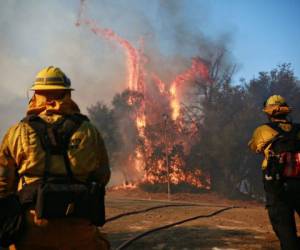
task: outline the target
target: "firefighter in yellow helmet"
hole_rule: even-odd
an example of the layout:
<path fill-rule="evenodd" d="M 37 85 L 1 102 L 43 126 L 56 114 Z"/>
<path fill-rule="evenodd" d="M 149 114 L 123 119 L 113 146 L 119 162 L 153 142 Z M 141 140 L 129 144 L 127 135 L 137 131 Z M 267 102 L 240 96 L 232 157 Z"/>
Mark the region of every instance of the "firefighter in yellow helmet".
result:
<path fill-rule="evenodd" d="M 4 137 L 0 150 L 0 199 L 17 193 L 24 208 L 27 221 L 23 237 L 15 243 L 16 249 L 26 250 L 59 249 L 90 250 L 109 249 L 109 243 L 96 227 L 104 224 L 104 189 L 110 178 L 109 162 L 105 146 L 99 133 L 86 116 L 82 115 L 77 105 L 71 98 L 71 83 L 67 76 L 58 68 L 51 66 L 39 71 L 32 87 L 34 94 L 29 103 L 26 117 L 10 128 Z"/>
<path fill-rule="evenodd" d="M 294 215 L 295 211 L 300 215 L 300 124 L 293 123 L 287 118 L 292 109 L 288 105 L 283 97 L 279 95 L 273 95 L 268 98 L 264 105 L 263 111 L 268 116 L 269 122 L 256 128 L 248 145 L 253 152 L 263 154 L 264 158 L 262 164 L 264 186 L 266 197 L 266 207 L 268 211 L 269 218 L 274 231 L 279 239 L 282 250 L 300 250 L 300 245 L 297 236 L 296 225 Z"/>

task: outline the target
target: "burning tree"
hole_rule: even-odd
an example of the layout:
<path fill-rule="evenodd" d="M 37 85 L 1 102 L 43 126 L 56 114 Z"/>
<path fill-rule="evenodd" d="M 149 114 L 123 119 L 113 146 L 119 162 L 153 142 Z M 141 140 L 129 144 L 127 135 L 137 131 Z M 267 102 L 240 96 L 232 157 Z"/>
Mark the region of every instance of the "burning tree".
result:
<path fill-rule="evenodd" d="M 191 146 L 198 140 L 194 137 L 198 130 L 194 122 L 188 123 L 180 104 L 181 85 L 182 85 L 199 77 L 205 79 L 208 77 L 207 72 L 207 66 L 199 58 L 195 58 L 192 63 L 191 67 L 181 74 L 176 77 L 169 85 L 164 83 L 156 76 L 152 78 L 152 82 L 155 83 L 154 88 L 152 88 L 151 95 L 146 95 L 146 106 L 145 110 L 146 116 L 146 124 L 144 138 L 141 142 L 140 149 L 143 154 L 145 166 L 144 168 L 146 173 L 143 180 L 144 183 L 156 184 L 170 182 L 175 185 L 188 185 L 200 188 L 209 188 L 209 178 L 200 168 L 187 164 L 190 154 Z"/>
<path fill-rule="evenodd" d="M 208 62 L 199 57 L 193 58 L 190 67 L 174 77 L 172 81 L 166 83 L 154 72 L 148 72 L 145 68 L 145 58 L 142 48 L 136 48 L 128 41 L 109 29 L 99 27 L 95 21 L 83 17 L 84 0 L 81 5 L 77 26 L 86 25 L 93 33 L 101 38 L 117 44 L 124 50 L 126 56 L 127 74 L 127 90 L 115 97 L 112 103 L 112 107 L 109 113 L 113 121 L 111 126 L 117 126 L 117 132 L 112 133 L 107 139 L 111 138 L 115 142 L 120 141 L 120 146 L 115 143 L 115 147 L 110 147 L 115 165 L 120 166 L 126 182 L 130 180 L 145 184 L 161 184 L 169 182 L 175 185 L 188 185 L 198 188 L 210 189 L 210 175 L 203 170 L 198 162 L 192 162 L 190 156 L 192 147 L 198 140 L 199 124 L 184 109 L 185 89 L 197 80 L 207 85 L 212 84 Z M 88 109 L 92 118 L 99 108 L 105 109 L 99 105 Z M 185 106 L 187 110 L 190 103 Z"/>
<path fill-rule="evenodd" d="M 193 186 L 197 188 L 209 188 L 209 177 L 202 172 L 199 164 L 192 165 L 190 160 L 191 148 L 196 141 L 194 137 L 197 132 L 195 124 L 186 122 L 184 115 L 178 116 L 176 120 L 172 119 L 173 110 L 171 105 L 172 95 L 167 93 L 161 93 L 157 87 L 156 92 L 152 91 L 153 97 L 149 96 L 144 97 L 140 92 L 129 90 L 128 89 L 114 97 L 111 109 L 104 105 L 98 104 L 89 108 L 89 113 L 92 120 L 97 124 L 104 135 L 104 138 L 107 142 L 110 155 L 114 165 L 123 173 L 126 182 L 134 181 L 149 189 L 149 184 L 162 184 L 167 183 L 169 177 L 172 184 L 177 185 Z M 145 104 L 145 123 L 139 121 L 140 113 L 140 108 Z"/>
<path fill-rule="evenodd" d="M 146 72 L 144 56 L 142 49 L 136 48 L 127 40 L 121 37 L 113 31 L 109 29 L 98 27 L 94 21 L 83 17 L 84 1 L 82 1 L 81 9 L 77 24 L 78 26 L 83 24 L 90 28 L 93 33 L 100 37 L 117 44 L 123 49 L 127 57 L 127 83 L 128 89 L 114 98 L 111 111 L 113 119 L 112 125 L 117 124 L 118 132 L 114 133 L 120 138 L 112 138 L 113 141 L 119 141 L 122 146 L 116 146 L 113 154 L 115 159 L 115 164 L 121 166 L 122 171 L 126 181 L 139 179 L 138 183 L 155 184 L 170 182 L 176 186 L 183 183 L 200 188 L 209 188 L 210 181 L 208 176 L 200 170 L 198 163 L 196 168 L 187 164 L 189 157 L 191 147 L 195 141 L 193 137 L 198 130 L 194 123 L 187 123 L 181 108 L 182 88 L 185 84 L 189 83 L 197 78 L 200 78 L 208 83 L 210 82 L 208 65 L 200 58 L 194 58 L 190 67 L 179 75 L 175 76 L 173 81 L 166 83 L 161 80 L 157 74 Z M 97 105 L 89 109 L 92 118 L 97 110 Z"/>

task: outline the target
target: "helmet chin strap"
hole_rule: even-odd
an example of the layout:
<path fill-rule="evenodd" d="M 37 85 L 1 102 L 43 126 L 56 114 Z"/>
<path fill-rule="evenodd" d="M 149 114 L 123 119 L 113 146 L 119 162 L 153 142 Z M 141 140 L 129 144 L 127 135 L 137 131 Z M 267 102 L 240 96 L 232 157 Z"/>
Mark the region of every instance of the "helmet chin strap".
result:
<path fill-rule="evenodd" d="M 26 89 L 26 95 L 28 103 L 30 101 L 29 96 L 29 88 Z"/>
<path fill-rule="evenodd" d="M 34 94 L 33 93 L 30 97 L 31 88 L 30 90 L 30 87 L 26 89 L 26 96 L 28 103 L 30 102 Z"/>

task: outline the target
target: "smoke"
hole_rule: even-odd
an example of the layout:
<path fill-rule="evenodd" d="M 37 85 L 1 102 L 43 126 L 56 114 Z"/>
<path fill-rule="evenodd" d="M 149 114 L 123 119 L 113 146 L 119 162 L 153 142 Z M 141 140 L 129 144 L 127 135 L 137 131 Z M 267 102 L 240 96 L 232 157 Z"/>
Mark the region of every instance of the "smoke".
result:
<path fill-rule="evenodd" d="M 126 86 L 126 72 L 125 55 L 121 48 L 95 36 L 84 26 L 76 27 L 75 24 L 79 8 L 79 1 L 64 1 L 54 0 L 45 2 L 36 0 L 19 1 L 15 0 L 2 0 L 0 11 L 0 71 L 1 75 L 0 96 L 0 113 L 1 117 L 0 136 L 13 123 L 21 119 L 24 115 L 27 100 L 26 93 L 32 83 L 37 72 L 44 67 L 51 65 L 59 66 L 70 78 L 75 89 L 74 98 L 84 113 L 86 108 L 100 100 L 109 103 L 115 93 L 123 90 Z M 106 0 L 98 1 L 88 0 L 85 14 L 104 27 L 110 28 L 131 42 L 137 48 L 141 37 L 145 42 L 145 54 L 148 59 L 147 68 L 152 71 L 157 73 L 163 80 L 170 81 L 174 75 L 184 70 L 190 63 L 190 59 L 193 55 L 203 54 L 203 56 L 209 58 L 212 49 L 216 43 L 211 39 L 205 36 L 202 30 L 209 21 L 207 6 L 197 3 L 193 7 L 190 1 L 172 0 L 174 1 L 159 0 L 153 1 L 139 0 L 123 1 L 119 0 L 113 1 Z M 197 13 L 193 9 L 197 8 Z"/>

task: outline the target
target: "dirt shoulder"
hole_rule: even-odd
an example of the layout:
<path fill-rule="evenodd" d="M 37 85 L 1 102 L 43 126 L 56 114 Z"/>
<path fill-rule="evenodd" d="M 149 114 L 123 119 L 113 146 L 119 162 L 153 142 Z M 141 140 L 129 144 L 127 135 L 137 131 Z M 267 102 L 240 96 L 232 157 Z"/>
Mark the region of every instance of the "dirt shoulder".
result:
<path fill-rule="evenodd" d="M 222 196 L 210 191 L 198 193 L 179 193 L 171 194 L 171 201 L 199 202 L 203 202 L 232 205 L 237 204 L 244 204 L 248 206 L 260 206 L 264 204 L 253 200 L 242 201 L 244 200 L 230 200 Z M 146 192 L 140 189 L 136 188 L 134 189 L 122 189 L 116 190 L 112 189 L 108 189 L 107 193 L 107 197 L 114 198 L 124 198 L 154 200 L 168 200 L 168 197 L 166 193 Z"/>
<path fill-rule="evenodd" d="M 253 201 L 248 201 L 228 200 L 214 193 L 192 194 L 185 194 L 181 193 L 172 195 L 171 201 L 167 201 L 167 195 L 162 193 L 147 193 L 137 189 L 131 190 L 107 191 L 107 218 L 126 212 L 137 210 L 165 204 L 199 204 L 200 206 L 167 207 L 139 214 L 124 217 L 106 224 L 103 229 L 108 236 L 114 249 L 122 243 L 132 237 L 140 233 L 150 229 L 199 215 L 206 215 L 221 209 L 222 206 L 237 206 L 240 208 L 229 210 L 210 218 L 203 218 L 179 225 L 168 229 L 153 233 L 134 242 L 128 249 L 208 249 L 212 250 L 225 249 L 248 249 L 279 249 L 278 242 L 269 223 L 266 211 L 263 204 Z"/>

